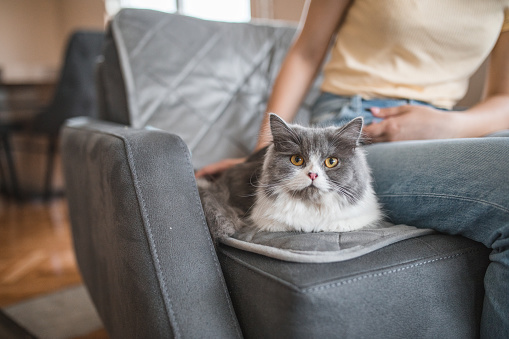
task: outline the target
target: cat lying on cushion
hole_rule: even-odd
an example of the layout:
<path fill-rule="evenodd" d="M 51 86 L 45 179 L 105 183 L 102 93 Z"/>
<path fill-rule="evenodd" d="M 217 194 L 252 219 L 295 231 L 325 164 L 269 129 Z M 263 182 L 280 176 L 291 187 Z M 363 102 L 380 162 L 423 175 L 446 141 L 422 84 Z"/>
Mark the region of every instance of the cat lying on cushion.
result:
<path fill-rule="evenodd" d="M 343 127 L 311 128 L 287 124 L 275 114 L 270 114 L 270 121 L 273 143 L 266 148 L 254 154 L 244 163 L 228 169 L 217 181 L 209 182 L 199 179 L 199 189 L 206 217 L 213 237 L 229 236 L 237 232 L 253 234 L 260 231 L 278 232 L 283 231 L 314 232 L 342 232 L 377 226 L 382 221 L 382 214 L 371 184 L 370 172 L 363 149 L 359 144 L 363 122 L 362 118 L 356 118 Z"/>

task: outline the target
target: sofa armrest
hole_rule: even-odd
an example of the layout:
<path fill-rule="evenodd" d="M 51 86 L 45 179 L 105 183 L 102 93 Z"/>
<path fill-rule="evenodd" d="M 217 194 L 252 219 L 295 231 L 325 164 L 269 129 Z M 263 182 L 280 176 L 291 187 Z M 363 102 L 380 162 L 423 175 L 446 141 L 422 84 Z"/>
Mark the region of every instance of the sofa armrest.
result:
<path fill-rule="evenodd" d="M 105 327 L 113 338 L 211 337 L 220 338 L 242 337 L 238 325 L 202 211 L 187 147 L 179 137 L 163 131 L 132 129 L 121 125 L 80 118 L 68 121 L 61 134 L 62 159 L 76 255 L 83 278 Z"/>

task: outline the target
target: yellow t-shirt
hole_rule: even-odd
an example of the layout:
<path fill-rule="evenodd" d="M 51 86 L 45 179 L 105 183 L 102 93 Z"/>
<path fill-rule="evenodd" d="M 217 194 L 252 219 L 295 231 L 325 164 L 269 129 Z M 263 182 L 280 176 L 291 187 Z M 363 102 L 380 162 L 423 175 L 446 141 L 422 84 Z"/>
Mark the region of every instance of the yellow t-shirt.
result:
<path fill-rule="evenodd" d="M 509 0 L 355 0 L 351 6 L 339 31 L 331 53 L 331 58 L 325 67 L 322 90 L 340 95 L 360 95 L 367 99 L 372 98 L 403 98 L 421 100 L 441 107 L 450 108 L 465 95 L 468 85 L 468 80 L 489 54 L 502 31 L 509 31 Z"/>

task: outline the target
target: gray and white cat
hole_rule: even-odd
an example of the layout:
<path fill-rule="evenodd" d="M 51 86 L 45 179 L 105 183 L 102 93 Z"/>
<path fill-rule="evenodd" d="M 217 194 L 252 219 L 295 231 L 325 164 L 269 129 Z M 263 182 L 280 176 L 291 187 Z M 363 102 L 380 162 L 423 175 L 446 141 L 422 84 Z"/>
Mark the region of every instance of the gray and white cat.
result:
<path fill-rule="evenodd" d="M 359 143 L 363 122 L 362 118 L 356 118 L 343 127 L 312 128 L 287 124 L 275 114 L 270 114 L 270 125 L 273 141 L 271 145 L 250 157 L 247 161 L 228 170 L 215 182 L 199 181 L 199 189 L 206 217 L 213 237 L 229 236 L 237 232 L 254 233 L 261 231 L 277 232 L 282 231 L 315 232 L 345 232 L 378 225 L 382 219 L 382 214 L 371 184 L 371 176 L 364 152 Z"/>

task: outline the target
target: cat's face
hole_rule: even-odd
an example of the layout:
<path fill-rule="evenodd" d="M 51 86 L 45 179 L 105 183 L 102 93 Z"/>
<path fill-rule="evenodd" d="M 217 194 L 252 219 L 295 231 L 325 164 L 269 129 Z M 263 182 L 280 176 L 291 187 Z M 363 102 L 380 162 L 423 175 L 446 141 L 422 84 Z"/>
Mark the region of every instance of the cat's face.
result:
<path fill-rule="evenodd" d="M 293 197 L 311 202 L 320 203 L 322 197 L 330 193 L 337 194 L 344 199 L 346 203 L 353 203 L 361 198 L 366 188 L 370 183 L 369 169 L 366 163 L 364 155 L 358 147 L 358 143 L 363 123 L 361 118 L 355 119 L 345 126 L 338 128 L 307 128 L 300 126 L 287 124 L 273 113 L 270 118 L 270 124 L 273 137 L 273 147 L 270 147 L 265 159 L 262 176 L 265 185 L 264 189 L 267 196 L 276 196 L 284 192 L 289 194 Z"/>

